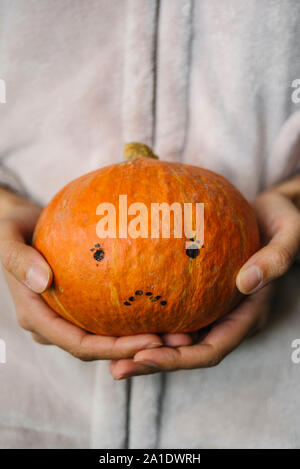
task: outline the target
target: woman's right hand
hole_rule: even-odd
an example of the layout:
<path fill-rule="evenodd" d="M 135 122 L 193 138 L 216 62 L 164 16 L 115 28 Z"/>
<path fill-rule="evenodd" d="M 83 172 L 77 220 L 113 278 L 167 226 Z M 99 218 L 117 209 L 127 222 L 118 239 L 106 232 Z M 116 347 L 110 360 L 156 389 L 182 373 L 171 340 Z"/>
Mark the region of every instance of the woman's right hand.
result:
<path fill-rule="evenodd" d="M 154 334 L 143 334 L 120 338 L 101 336 L 91 334 L 72 324 L 58 315 L 47 305 L 39 294 L 46 290 L 51 284 L 53 276 L 50 266 L 39 252 L 29 245 L 31 240 L 33 230 L 41 210 L 37 205 L 7 190 L 0 188 L 0 256 L 8 286 L 14 302 L 19 324 L 23 329 L 30 331 L 35 341 L 44 344 L 54 344 L 80 359 L 86 361 L 103 359 L 114 360 L 132 358 L 139 350 L 161 347 L 163 338 Z"/>

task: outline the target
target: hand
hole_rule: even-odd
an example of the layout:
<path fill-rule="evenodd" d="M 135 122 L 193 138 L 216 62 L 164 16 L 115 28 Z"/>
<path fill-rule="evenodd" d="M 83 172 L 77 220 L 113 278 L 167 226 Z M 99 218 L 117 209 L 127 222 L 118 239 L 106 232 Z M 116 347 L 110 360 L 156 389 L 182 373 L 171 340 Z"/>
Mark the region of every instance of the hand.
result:
<path fill-rule="evenodd" d="M 34 204 L 10 192 L 0 189 L 0 256 L 9 288 L 15 305 L 18 321 L 22 328 L 31 332 L 35 341 L 41 344 L 54 344 L 70 353 L 74 356 L 83 360 L 131 358 L 140 350 L 158 347 L 162 344 L 161 338 L 154 334 L 144 334 L 120 338 L 99 336 L 91 334 L 72 324 L 59 316 L 47 305 L 39 294 L 48 288 L 52 281 L 52 270 L 40 253 L 26 243 L 30 243 L 34 227 L 40 212 L 40 208 Z M 191 343 L 191 339 L 185 336 L 181 339 L 181 335 L 175 336 L 171 339 L 177 344 L 184 343 Z"/>
<path fill-rule="evenodd" d="M 248 260 L 241 269 L 236 280 L 238 289 L 243 293 L 249 295 L 237 308 L 216 322 L 204 338 L 191 346 L 169 347 L 172 340 L 171 334 L 162 337 L 166 346 L 159 349 L 138 351 L 132 360 L 120 360 L 112 362 L 110 368 L 113 377 L 120 379 L 136 375 L 147 374 L 162 371 L 172 371 L 182 369 L 202 368 L 216 365 L 229 353 L 235 349 L 245 338 L 263 326 L 267 321 L 270 311 L 270 302 L 273 285 L 265 286 L 285 273 L 294 261 L 300 249 L 300 215 L 298 207 L 300 207 L 300 176 L 263 193 L 256 198 L 253 204 L 257 217 L 264 246 Z"/>
<path fill-rule="evenodd" d="M 244 264 L 237 277 L 236 283 L 240 291 L 245 294 L 249 294 L 257 291 L 265 285 L 284 274 L 292 264 L 300 250 L 300 176 L 275 188 L 264 192 L 254 200 L 253 206 L 256 213 L 262 239 L 263 247 L 258 251 Z"/>
<path fill-rule="evenodd" d="M 162 337 L 164 341 L 165 346 L 151 350 L 143 350 L 136 353 L 132 359 L 115 360 L 111 362 L 110 369 L 112 376 L 116 379 L 121 379 L 130 377 L 136 375 L 150 374 L 161 371 L 174 371 L 182 369 L 186 369 L 203 368 L 215 366 L 220 363 L 222 359 L 232 351 L 248 336 L 253 334 L 266 323 L 270 312 L 271 287 L 269 285 L 260 291 L 250 296 L 245 300 L 233 311 L 214 323 L 211 327 L 203 329 L 204 334 L 199 331 L 199 336 L 194 334 L 194 345 L 174 346 L 170 346 L 172 333 Z"/>

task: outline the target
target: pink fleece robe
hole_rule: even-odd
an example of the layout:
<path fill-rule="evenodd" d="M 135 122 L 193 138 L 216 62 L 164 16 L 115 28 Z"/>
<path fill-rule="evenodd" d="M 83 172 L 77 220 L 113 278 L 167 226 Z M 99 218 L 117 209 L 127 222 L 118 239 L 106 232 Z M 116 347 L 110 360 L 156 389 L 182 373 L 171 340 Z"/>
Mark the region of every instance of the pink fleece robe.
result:
<path fill-rule="evenodd" d="M 262 190 L 295 174 L 300 168 L 300 104 L 294 100 L 292 83 L 300 76 L 300 3 L 295 0 L 222 0 L 80 0 L 1 0 L 0 5 L 0 78 L 6 82 L 6 103 L 0 103 L 0 182 L 44 204 L 68 181 L 86 172 L 120 160 L 124 141 L 140 140 L 152 145 L 161 158 L 204 166 L 227 176 L 250 200 Z M 18 328 L 12 303 L 3 277 L 0 282 L 0 336 L 7 344 L 7 364 L 0 364 L 0 447 L 47 448 L 180 447 L 300 447 L 299 415 L 299 366 L 291 362 L 291 342 L 300 335 L 300 316 L 299 267 L 295 267 L 281 282 L 271 324 L 255 338 L 244 343 L 217 368 L 138 377 L 126 382 L 113 382 L 106 362 L 83 363 L 54 347 L 42 347 L 32 341 L 28 333 Z"/>

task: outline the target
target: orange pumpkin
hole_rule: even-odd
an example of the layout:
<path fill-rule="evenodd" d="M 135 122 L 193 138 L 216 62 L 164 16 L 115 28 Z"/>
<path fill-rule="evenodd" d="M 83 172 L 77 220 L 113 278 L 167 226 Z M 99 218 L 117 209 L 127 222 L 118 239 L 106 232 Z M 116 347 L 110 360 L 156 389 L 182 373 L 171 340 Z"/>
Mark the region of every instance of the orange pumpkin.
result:
<path fill-rule="evenodd" d="M 259 234 L 253 210 L 243 196 L 223 177 L 211 171 L 199 167 L 158 160 L 149 148 L 141 144 L 128 144 L 126 148 L 127 161 L 99 169 L 74 180 L 62 189 L 42 212 L 34 233 L 34 245 L 44 256 L 54 272 L 54 283 L 43 295 L 44 300 L 60 315 L 82 328 L 94 333 L 113 336 L 122 336 L 140 333 L 191 332 L 206 326 L 230 311 L 241 299 L 235 284 L 236 275 L 243 264 L 259 247 Z M 97 227 L 101 219 L 97 207 L 104 202 L 113 204 L 117 213 L 119 208 L 119 195 L 127 195 L 127 205 L 138 202 L 144 203 L 151 215 L 151 203 L 204 203 L 204 246 L 200 246 L 197 239 L 176 238 L 172 235 L 175 219 L 171 220 L 171 235 L 168 239 L 161 236 L 162 223 L 159 224 L 159 238 L 146 238 L 118 237 L 121 220 L 116 220 L 116 238 L 97 236 Z M 128 222 L 134 218 L 128 214 Z"/>

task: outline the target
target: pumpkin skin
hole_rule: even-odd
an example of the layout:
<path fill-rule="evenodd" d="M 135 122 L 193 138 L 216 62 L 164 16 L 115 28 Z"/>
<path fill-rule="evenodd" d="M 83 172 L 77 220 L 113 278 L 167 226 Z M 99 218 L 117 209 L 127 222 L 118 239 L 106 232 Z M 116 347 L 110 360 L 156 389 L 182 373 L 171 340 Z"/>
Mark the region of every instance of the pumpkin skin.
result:
<path fill-rule="evenodd" d="M 195 331 L 213 322 L 233 309 L 242 298 L 235 285 L 236 276 L 240 268 L 259 247 L 259 233 L 253 209 L 239 191 L 223 177 L 211 171 L 198 167 L 154 159 L 148 148 L 140 144 L 126 147 L 132 159 L 99 169 L 76 179 L 63 188 L 44 209 L 37 223 L 33 238 L 34 247 L 46 258 L 54 273 L 53 285 L 41 295 L 49 306 L 60 315 L 83 329 L 100 335 L 121 336 L 143 333 L 190 332 Z M 151 213 L 151 202 L 205 203 L 205 234 L 204 247 L 194 251 L 192 258 L 187 250 L 185 238 L 133 238 L 99 239 L 95 229 L 100 218 L 95 212 L 100 202 L 113 203 L 118 214 L 119 194 L 126 194 L 128 207 L 132 202 L 143 202 Z"/>

